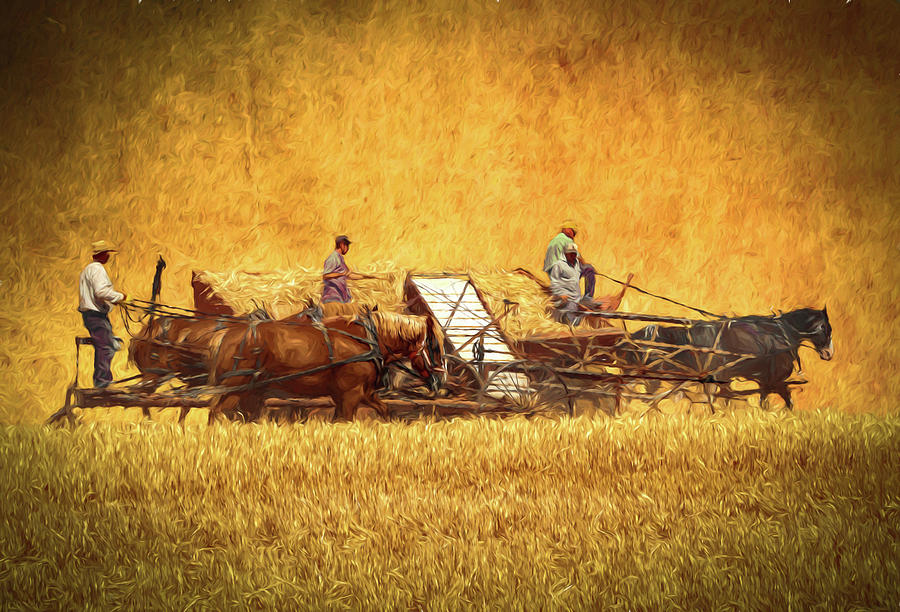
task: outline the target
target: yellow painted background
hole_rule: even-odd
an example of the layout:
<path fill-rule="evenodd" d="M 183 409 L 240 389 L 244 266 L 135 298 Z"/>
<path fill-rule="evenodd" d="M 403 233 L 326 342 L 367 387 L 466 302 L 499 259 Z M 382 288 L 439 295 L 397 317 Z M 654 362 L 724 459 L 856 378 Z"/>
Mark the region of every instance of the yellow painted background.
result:
<path fill-rule="evenodd" d="M 853 412 L 897 412 L 899 352 L 897 346 L 900 227 L 900 63 L 900 4 L 892 0 L 840 2 L 531 2 L 522 0 L 422 2 L 155 1 L 107 3 L 77 1 L 43 6 L 24 2 L 3 4 L 0 88 L 0 422 L 38 422 L 59 406 L 73 373 L 73 336 L 83 333 L 77 307 L 77 279 L 95 239 L 114 241 L 123 251 L 110 269 L 118 289 L 146 299 L 157 254 L 167 259 L 163 301 L 190 306 L 190 269 L 265 271 L 319 268 L 339 232 L 353 237 L 350 264 L 373 269 L 540 269 L 544 248 L 565 217 L 579 219 L 581 250 L 598 269 L 617 278 L 634 271 L 637 285 L 714 311 L 750 315 L 827 304 L 834 330 L 835 360 L 822 363 L 811 350 L 800 352 L 811 384 L 796 398 L 800 408 L 831 406 Z M 632 293 L 622 307 L 634 312 L 685 313 Z M 121 354 L 114 363 L 114 374 L 125 372 Z M 599 293 L 616 290 L 606 281 Z"/>

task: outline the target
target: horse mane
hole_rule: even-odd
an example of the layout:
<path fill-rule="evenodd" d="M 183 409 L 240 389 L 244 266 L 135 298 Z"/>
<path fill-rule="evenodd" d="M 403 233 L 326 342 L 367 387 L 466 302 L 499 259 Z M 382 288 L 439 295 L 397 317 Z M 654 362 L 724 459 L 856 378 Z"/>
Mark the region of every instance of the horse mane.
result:
<path fill-rule="evenodd" d="M 413 343 L 426 338 L 428 333 L 427 318 L 421 316 L 407 315 L 389 312 L 376 311 L 369 313 L 379 335 L 383 334 L 407 342 Z"/>
<path fill-rule="evenodd" d="M 801 308 L 785 312 L 781 312 L 771 315 L 749 315 L 726 320 L 746 322 L 763 327 L 767 325 L 778 325 L 779 320 L 783 320 L 793 327 L 800 328 L 812 321 L 825 316 L 827 321 L 827 316 L 821 311 L 811 308 Z"/>
<path fill-rule="evenodd" d="M 430 335 L 437 341 L 437 345 L 443 350 L 443 331 L 429 316 L 411 315 L 382 311 L 372 311 L 368 313 L 379 335 L 383 334 L 392 338 L 411 343 L 415 343 L 427 339 Z"/>
<path fill-rule="evenodd" d="M 434 340 L 443 353 L 444 337 L 442 328 L 431 317 L 416 315 L 410 315 L 385 311 L 367 311 L 372 321 L 378 334 L 408 343 L 415 343 L 427 339 L 430 335 Z M 346 315 L 327 315 L 328 311 L 325 311 L 327 318 L 339 319 L 349 323 L 355 322 L 358 316 L 366 313 L 367 309 L 362 305 L 333 303 L 336 310 L 340 310 L 339 306 L 348 307 L 355 307 L 355 309 L 347 308 L 354 314 L 350 316 Z M 323 304 L 323 309 L 327 306 L 332 304 Z"/>
<path fill-rule="evenodd" d="M 354 302 L 347 303 L 337 302 L 327 302 L 321 304 L 323 317 L 352 316 L 363 314 L 368 310 L 374 310 L 371 306 Z"/>
<path fill-rule="evenodd" d="M 427 325 L 429 330 L 436 342 L 436 346 L 440 349 L 440 354 L 443 354 L 444 348 L 444 336 L 443 329 L 437 321 L 431 317 L 427 317 Z"/>

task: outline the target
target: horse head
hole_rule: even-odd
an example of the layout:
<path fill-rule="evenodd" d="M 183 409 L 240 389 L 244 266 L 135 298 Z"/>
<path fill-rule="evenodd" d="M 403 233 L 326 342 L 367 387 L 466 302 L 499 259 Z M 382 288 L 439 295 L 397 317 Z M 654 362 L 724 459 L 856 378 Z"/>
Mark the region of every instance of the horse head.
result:
<path fill-rule="evenodd" d="M 813 343 L 822 360 L 831 360 L 834 354 L 834 350 L 832 336 L 832 330 L 827 313 L 827 306 L 824 306 L 821 312 L 821 318 L 816 324 L 816 335 Z"/>
<path fill-rule="evenodd" d="M 822 310 L 808 309 L 803 309 L 787 313 L 784 317 L 800 336 L 801 341 L 809 341 L 822 360 L 832 360 L 834 353 L 832 334 L 832 328 L 829 321 L 826 306 Z"/>
<path fill-rule="evenodd" d="M 409 362 L 432 393 L 437 393 L 443 385 L 446 373 L 444 368 L 443 355 L 443 339 L 439 327 L 435 328 L 435 323 L 431 317 L 415 317 L 424 324 L 424 331 L 418 334 L 415 340 L 409 343 L 407 347 Z"/>
<path fill-rule="evenodd" d="M 440 329 L 430 317 L 404 315 L 385 312 L 370 311 L 367 315 L 375 325 L 382 351 L 388 363 L 392 361 L 408 360 L 416 374 L 424 381 L 432 392 L 436 393 L 443 385 L 445 373 L 443 365 L 443 336 Z"/>

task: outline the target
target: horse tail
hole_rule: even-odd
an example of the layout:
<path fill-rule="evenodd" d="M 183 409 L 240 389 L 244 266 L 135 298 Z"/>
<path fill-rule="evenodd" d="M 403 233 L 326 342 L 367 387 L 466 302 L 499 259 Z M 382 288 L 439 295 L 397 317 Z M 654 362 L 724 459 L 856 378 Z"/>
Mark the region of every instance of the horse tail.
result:
<path fill-rule="evenodd" d="M 154 326 L 159 327 L 160 317 L 149 322 L 134 336 L 129 343 L 127 364 L 136 365 L 140 370 L 142 365 L 146 365 L 147 357 L 149 357 L 149 353 L 152 334 L 151 330 Z"/>
<path fill-rule="evenodd" d="M 217 366 L 221 347 L 227 334 L 227 330 L 222 330 L 215 335 L 210 342 L 209 349 L 207 356 L 207 362 L 209 367 L 208 384 L 213 385 L 217 384 Z"/>

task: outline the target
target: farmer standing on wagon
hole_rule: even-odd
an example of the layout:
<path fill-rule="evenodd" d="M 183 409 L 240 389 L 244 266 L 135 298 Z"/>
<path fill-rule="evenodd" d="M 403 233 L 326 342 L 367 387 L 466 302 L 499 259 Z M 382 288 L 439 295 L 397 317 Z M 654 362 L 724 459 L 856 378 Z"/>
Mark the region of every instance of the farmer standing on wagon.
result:
<path fill-rule="evenodd" d="M 334 302 L 347 303 L 351 302 L 351 295 L 347 284 L 347 280 L 373 279 L 377 277 L 352 272 L 346 264 L 343 256 L 349 251 L 351 242 L 346 235 L 339 235 L 335 240 L 335 249 L 324 262 L 322 303 Z"/>
<path fill-rule="evenodd" d="M 550 241 L 546 253 L 543 268 L 544 272 L 550 277 L 552 269 L 557 262 L 566 262 L 564 250 L 568 245 L 572 245 L 577 232 L 574 222 L 565 221 L 561 231 Z M 576 254 L 579 265 L 580 277 L 585 279 L 584 295 L 589 298 L 593 298 L 596 280 L 594 267 L 584 261 L 580 254 Z"/>
<path fill-rule="evenodd" d="M 115 251 L 103 240 L 92 243 L 92 261 L 82 270 L 79 281 L 79 310 L 82 315 L 84 325 L 90 335 L 94 348 L 94 366 L 93 379 L 94 387 L 101 388 L 107 387 L 112 381 L 110 365 L 115 352 L 119 347 L 120 341 L 114 337 L 108 314 L 111 305 L 122 303 L 127 296 L 114 290 L 112 283 L 104 266 Z"/>

